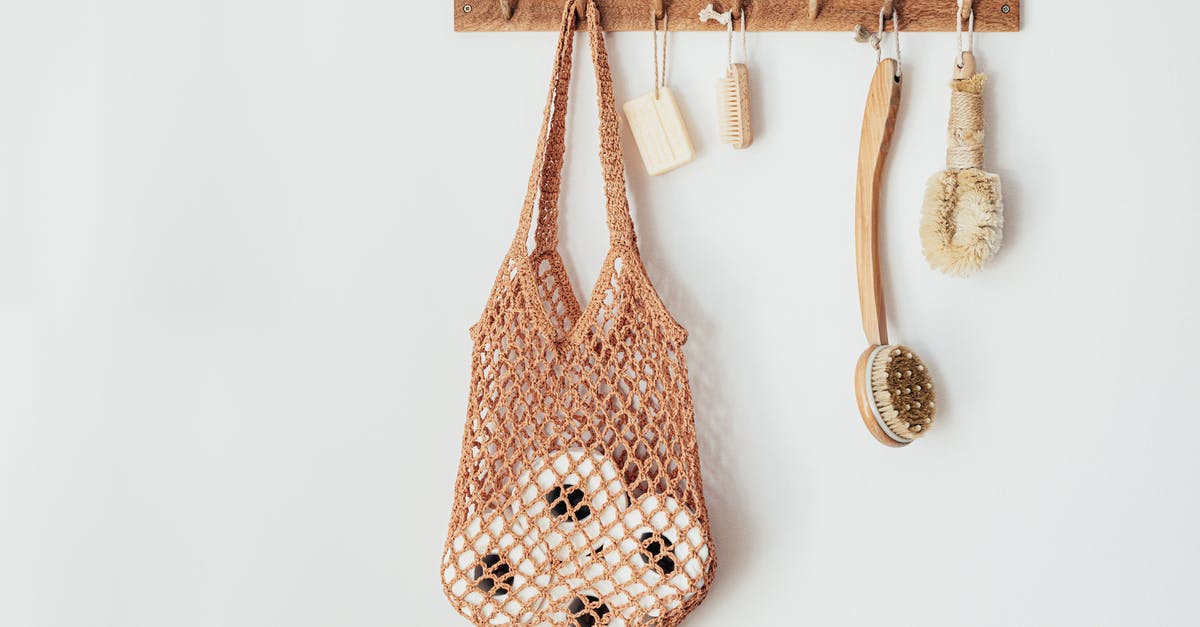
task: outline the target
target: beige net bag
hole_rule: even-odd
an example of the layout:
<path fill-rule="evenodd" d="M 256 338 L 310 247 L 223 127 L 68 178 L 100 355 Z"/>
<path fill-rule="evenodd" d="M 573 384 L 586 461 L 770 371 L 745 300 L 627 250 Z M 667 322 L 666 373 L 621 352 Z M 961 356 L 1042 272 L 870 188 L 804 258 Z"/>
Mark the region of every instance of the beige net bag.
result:
<path fill-rule="evenodd" d="M 484 313 L 471 331 L 474 345 L 468 414 L 441 575 L 446 595 L 457 610 L 477 625 L 524 624 L 573 626 L 677 625 L 705 596 L 717 568 L 702 490 L 690 388 L 682 349 L 687 332 L 668 314 L 645 273 L 629 213 L 611 77 L 596 7 L 589 0 L 586 14 L 599 93 L 601 150 L 611 248 L 586 307 L 578 304 L 557 248 L 559 191 L 574 34 L 574 4 L 568 1 L 563 17 L 552 81 L 532 175 L 516 237 L 498 275 Z M 532 253 L 528 243 L 536 202 L 538 215 Z"/>

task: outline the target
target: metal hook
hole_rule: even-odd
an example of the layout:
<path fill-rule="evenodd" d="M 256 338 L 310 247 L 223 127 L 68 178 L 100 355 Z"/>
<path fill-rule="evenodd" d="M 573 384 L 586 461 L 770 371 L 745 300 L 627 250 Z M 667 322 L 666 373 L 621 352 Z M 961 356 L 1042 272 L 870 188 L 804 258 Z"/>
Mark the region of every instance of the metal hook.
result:
<path fill-rule="evenodd" d="M 821 9 L 819 0 L 809 0 L 808 5 L 808 11 L 810 19 L 816 19 L 819 14 Z"/>
<path fill-rule="evenodd" d="M 506 21 L 511 19 L 513 15 L 513 8 L 511 0 L 500 0 L 500 4 L 502 16 Z"/>

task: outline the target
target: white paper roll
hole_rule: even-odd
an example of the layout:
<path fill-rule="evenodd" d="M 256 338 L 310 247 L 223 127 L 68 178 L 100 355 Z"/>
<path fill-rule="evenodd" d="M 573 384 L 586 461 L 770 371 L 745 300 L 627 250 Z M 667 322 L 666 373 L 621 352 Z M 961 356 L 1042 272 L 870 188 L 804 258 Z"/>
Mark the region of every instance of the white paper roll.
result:
<path fill-rule="evenodd" d="M 454 538 L 443 560 L 443 579 L 454 597 L 458 599 L 463 613 L 493 625 L 532 623 L 548 599 L 552 568 L 546 549 L 529 535 L 519 521 L 509 518 L 506 512 L 494 512 L 470 517 L 459 534 Z"/>
<path fill-rule="evenodd" d="M 518 476 L 516 488 L 519 497 L 516 518 L 528 531 L 539 533 L 550 554 L 559 561 L 572 561 L 591 551 L 604 540 L 611 525 L 617 524 L 628 503 L 625 487 L 613 462 L 600 454 L 581 448 L 573 448 L 548 458 L 540 458 Z"/>
<path fill-rule="evenodd" d="M 672 498 L 646 495 L 625 512 L 620 521 L 610 526 L 596 550 L 579 554 L 576 559 L 560 564 L 550 594 L 549 614 L 555 624 L 570 623 L 572 600 L 581 595 L 598 599 L 608 611 L 609 626 L 653 625 L 665 613 L 678 607 L 703 587 L 709 550 L 703 528 L 694 521 L 689 511 Z"/>
<path fill-rule="evenodd" d="M 579 611 L 571 612 L 572 601 L 578 598 L 594 597 L 599 600 L 607 611 L 608 627 L 622 627 L 639 624 L 636 619 L 646 611 L 638 605 L 638 600 L 629 594 L 627 589 L 637 575 L 637 568 L 617 551 L 615 544 L 610 544 L 595 553 L 583 555 L 579 559 L 561 564 L 556 572 L 555 584 L 551 586 L 550 599 L 551 617 L 555 624 L 572 624 L 569 619 Z"/>
<path fill-rule="evenodd" d="M 618 550 L 612 552 L 619 559 L 632 566 L 633 576 L 621 583 L 620 590 L 644 610 L 647 617 L 656 617 L 679 606 L 704 586 L 705 566 L 709 558 L 709 550 L 704 529 L 694 521 L 689 511 L 672 498 L 649 494 L 643 497 L 624 513 L 621 524 L 611 527 L 609 533 Z"/>

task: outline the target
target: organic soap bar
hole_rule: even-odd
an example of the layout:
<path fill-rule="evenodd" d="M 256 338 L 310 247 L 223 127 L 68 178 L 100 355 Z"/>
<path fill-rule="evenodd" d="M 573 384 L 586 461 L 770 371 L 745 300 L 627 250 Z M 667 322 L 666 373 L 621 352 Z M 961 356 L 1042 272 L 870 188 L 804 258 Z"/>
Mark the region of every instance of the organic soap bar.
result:
<path fill-rule="evenodd" d="M 625 103 L 623 107 L 629 125 L 648 173 L 653 176 L 668 172 L 693 160 L 695 152 L 676 100 L 669 88 L 662 87 L 657 90 Z"/>

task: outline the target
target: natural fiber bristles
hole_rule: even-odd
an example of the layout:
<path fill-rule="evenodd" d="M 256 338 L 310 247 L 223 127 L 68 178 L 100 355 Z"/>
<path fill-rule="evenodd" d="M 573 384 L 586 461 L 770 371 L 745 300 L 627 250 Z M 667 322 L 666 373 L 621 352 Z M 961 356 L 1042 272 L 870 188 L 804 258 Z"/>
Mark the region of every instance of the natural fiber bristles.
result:
<path fill-rule="evenodd" d="M 947 169 L 934 175 L 928 183 L 922 211 L 920 233 L 924 255 L 932 267 L 950 275 L 966 276 L 980 269 L 999 249 L 1002 241 L 1003 207 L 999 176 L 983 171 L 984 127 L 982 91 L 986 83 L 986 74 L 975 74 L 972 78 L 953 81 L 950 122 L 948 128 Z"/>
<path fill-rule="evenodd" d="M 720 140 L 738 149 L 747 148 L 752 142 L 753 136 L 751 124 L 750 99 L 748 73 L 746 66 L 739 63 L 730 65 L 725 77 L 718 81 L 717 90 Z"/>
<path fill-rule="evenodd" d="M 971 78 L 952 81 L 952 88 L 958 91 L 975 94 L 982 94 L 983 90 L 986 85 L 987 79 L 987 75 L 983 73 L 976 73 Z"/>
<path fill-rule="evenodd" d="M 999 176 L 976 169 L 963 170 L 949 170 L 937 173 L 928 181 L 920 224 L 920 235 L 924 256 L 932 267 L 949 275 L 966 276 L 980 269 L 1000 248 L 1002 242 L 1003 208 Z"/>
<path fill-rule="evenodd" d="M 879 414 L 887 429 L 900 438 L 910 440 L 923 436 L 931 426 L 935 416 L 935 395 L 932 378 L 923 363 L 909 348 L 899 345 L 888 345 L 877 351 L 871 363 L 870 386 L 871 395 Z"/>

